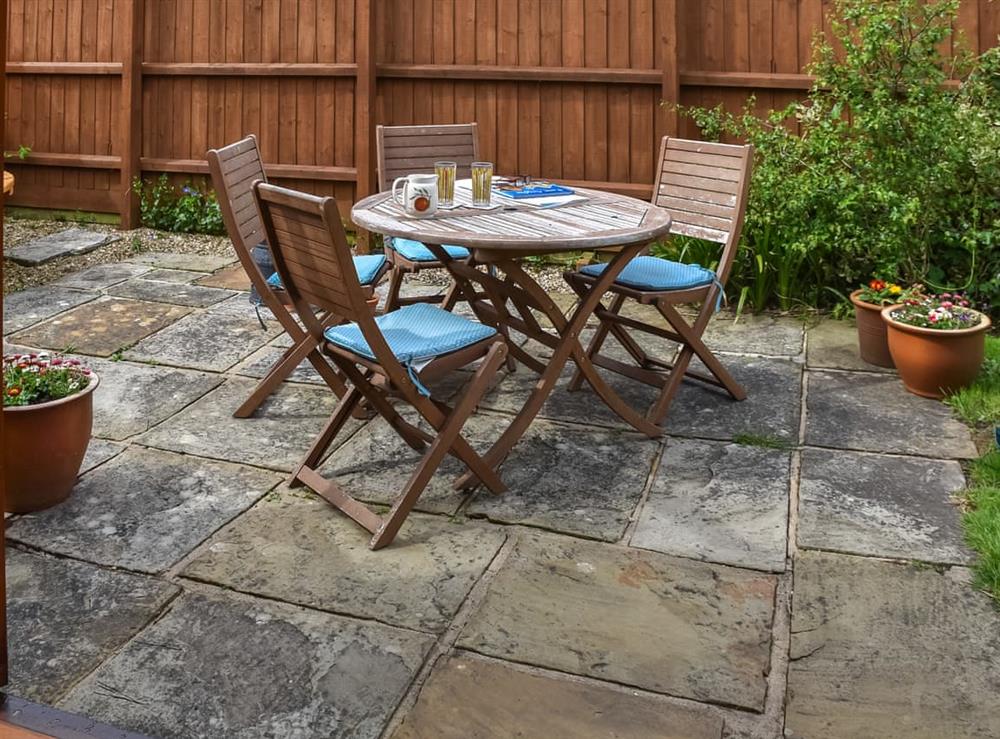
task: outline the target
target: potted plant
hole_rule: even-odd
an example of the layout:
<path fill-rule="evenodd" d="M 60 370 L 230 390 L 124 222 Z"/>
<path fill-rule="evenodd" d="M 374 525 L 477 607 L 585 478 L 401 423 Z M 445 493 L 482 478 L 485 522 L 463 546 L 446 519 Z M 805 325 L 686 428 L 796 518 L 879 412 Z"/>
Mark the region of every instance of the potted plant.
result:
<path fill-rule="evenodd" d="M 882 316 L 886 324 L 889 349 L 903 383 L 909 391 L 921 396 L 939 399 L 952 392 L 973 382 L 978 373 L 984 358 L 985 335 L 991 324 L 988 316 L 969 307 L 969 301 L 960 294 L 943 293 L 935 296 L 912 297 L 900 304 L 889 306 L 882 310 Z"/>
<path fill-rule="evenodd" d="M 7 355 L 3 359 L 4 440 L 3 471 L 6 493 L 6 511 L 16 513 L 35 511 L 55 505 L 68 497 L 75 483 L 90 440 L 92 425 L 92 394 L 100 382 L 97 376 L 77 360 L 32 353 Z"/>
<path fill-rule="evenodd" d="M 882 318 L 882 309 L 887 305 L 899 303 L 910 298 L 919 293 L 920 287 L 904 288 L 895 283 L 879 279 L 874 279 L 849 295 L 855 309 L 856 322 L 860 357 L 865 362 L 882 367 L 893 368 L 894 364 L 888 348 L 886 325 Z"/>

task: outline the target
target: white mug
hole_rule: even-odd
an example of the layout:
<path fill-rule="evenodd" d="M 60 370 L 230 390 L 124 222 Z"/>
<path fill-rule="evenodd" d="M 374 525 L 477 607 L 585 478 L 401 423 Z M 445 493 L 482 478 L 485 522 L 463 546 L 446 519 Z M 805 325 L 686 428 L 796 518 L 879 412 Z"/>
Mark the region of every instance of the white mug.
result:
<path fill-rule="evenodd" d="M 436 174 L 412 174 L 405 177 L 400 177 L 395 180 L 392 187 L 392 197 L 398 204 L 402 206 L 407 215 L 415 217 L 427 217 L 432 215 L 436 212 L 438 205 L 438 179 Z M 400 199 L 398 189 L 401 182 L 404 183 L 402 189 L 402 199 Z"/>

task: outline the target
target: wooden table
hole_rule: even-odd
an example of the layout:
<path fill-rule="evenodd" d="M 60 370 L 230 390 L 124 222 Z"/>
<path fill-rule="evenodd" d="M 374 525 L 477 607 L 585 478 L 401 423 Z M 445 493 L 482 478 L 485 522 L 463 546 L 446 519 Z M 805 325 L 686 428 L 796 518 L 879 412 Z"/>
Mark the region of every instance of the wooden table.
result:
<path fill-rule="evenodd" d="M 466 208 L 438 212 L 431 218 L 408 217 L 387 193 L 373 195 L 358 202 L 351 211 L 355 225 L 380 234 L 414 239 L 424 243 L 444 263 L 479 320 L 496 327 L 506 338 L 513 329 L 553 349 L 551 357 L 545 363 L 513 342 L 508 342 L 511 356 L 540 375 L 539 381 L 510 425 L 483 458 L 492 466 L 498 465 L 520 439 L 556 385 L 566 362 L 572 359 L 600 398 L 625 421 L 652 438 L 663 432 L 625 402 L 599 375 L 578 339 L 604 293 L 628 262 L 669 231 L 671 220 L 667 211 L 633 198 L 577 188 L 587 200 L 549 209 L 539 209 L 495 196 L 494 201 L 502 200 L 506 205 L 489 211 Z M 537 281 L 523 268 L 519 260 L 524 257 L 611 247 L 619 249 L 586 298 L 566 317 Z M 473 263 L 452 260 L 441 246 L 445 243 L 466 246 L 473 252 Z M 542 312 L 556 331 L 543 329 L 531 309 Z M 467 472 L 455 485 L 461 489 L 477 483 L 476 478 Z M 475 265 L 488 265 L 496 269 L 480 270 Z"/>

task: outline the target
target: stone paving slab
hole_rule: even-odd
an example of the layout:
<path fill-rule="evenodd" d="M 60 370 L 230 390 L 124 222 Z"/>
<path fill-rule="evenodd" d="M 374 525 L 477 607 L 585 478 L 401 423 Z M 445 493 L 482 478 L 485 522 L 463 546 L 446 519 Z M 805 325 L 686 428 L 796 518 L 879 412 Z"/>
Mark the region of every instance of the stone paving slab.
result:
<path fill-rule="evenodd" d="M 802 321 L 792 318 L 769 315 L 753 315 L 749 314 L 734 318 L 719 316 L 710 321 L 703 338 L 707 346 L 714 351 L 721 351 L 740 354 L 757 354 L 769 356 L 796 356 L 802 353 L 804 328 Z"/>
<path fill-rule="evenodd" d="M 133 447 L 81 478 L 69 499 L 58 506 L 17 519 L 8 529 L 9 538 L 43 550 L 120 568 L 145 572 L 161 572 L 176 562 L 221 526 L 247 508 L 281 481 L 278 475 L 260 470 L 175 454 Z"/>
<path fill-rule="evenodd" d="M 38 702 L 51 703 L 61 696 L 78 680 L 95 668 L 117 648 L 145 626 L 178 591 L 176 587 L 163 581 L 121 572 L 114 572 L 87 564 L 8 548 L 6 554 L 7 614 L 11 683 L 5 688 L 15 695 Z"/>
<path fill-rule="evenodd" d="M 82 475 L 100 465 L 108 461 L 125 449 L 126 445 L 119 443 L 98 438 L 91 438 L 89 445 L 80 469 L 79 474 Z"/>
<path fill-rule="evenodd" d="M 196 285 L 156 280 L 144 276 L 108 288 L 108 294 L 121 297 L 193 307 L 207 307 L 230 297 L 235 293 L 231 291 Z"/>
<path fill-rule="evenodd" d="M 284 349 L 271 345 L 267 345 L 256 351 L 231 370 L 237 374 L 261 379 L 267 374 L 284 354 Z M 326 383 L 310 362 L 306 359 L 287 377 L 285 381 L 314 384 L 326 387 Z"/>
<path fill-rule="evenodd" d="M 506 664 L 460 654 L 441 661 L 422 688 L 419 699 L 392 739 L 491 739 L 495 737 L 572 737 L 576 739 L 649 739 L 721 739 L 723 719 L 697 707 L 676 705 L 654 697 L 556 676 L 531 674 Z"/>
<path fill-rule="evenodd" d="M 825 368 L 892 373 L 891 369 L 881 367 L 864 362 L 859 356 L 857 328 L 851 322 L 827 319 L 807 331 L 807 367 L 812 368 Z"/>
<path fill-rule="evenodd" d="M 74 290 L 59 286 L 38 286 L 4 295 L 3 322 L 4 335 L 20 331 L 32 325 L 75 307 L 93 300 L 98 296 L 94 293 Z"/>
<path fill-rule="evenodd" d="M 785 359 L 726 356 L 722 359 L 736 379 L 746 387 L 749 397 L 741 402 L 734 401 L 722 390 L 691 381 L 684 381 L 664 424 L 668 434 L 727 440 L 746 433 L 770 436 L 787 441 L 797 440 L 801 394 L 801 364 Z M 543 406 L 538 417 L 573 423 L 631 429 L 629 425 L 608 408 L 585 382 L 580 391 L 570 392 L 566 389 L 576 366 L 569 364 L 564 370 L 558 385 Z M 538 375 L 520 365 L 515 373 L 500 372 L 498 384 L 484 398 L 481 406 L 509 413 L 519 412 L 537 381 Z M 644 413 L 659 396 L 659 390 L 623 376 L 601 370 L 601 374 L 611 387 L 636 410 Z M 704 371 L 699 362 L 693 362 L 691 367 Z M 608 353 L 612 355 L 625 350 L 617 348 Z"/>
<path fill-rule="evenodd" d="M 207 276 L 203 276 L 197 280 L 197 284 L 213 287 L 242 291 L 249 291 L 251 283 L 245 271 L 240 263 L 236 263 Z"/>
<path fill-rule="evenodd" d="M 968 564 L 973 555 L 964 544 L 959 509 L 949 500 L 952 494 L 964 488 L 965 479 L 959 462 L 921 459 L 806 448 L 803 452 L 800 476 L 798 542 L 801 547 L 880 557 L 887 557 L 950 564 Z"/>
<path fill-rule="evenodd" d="M 328 390 L 300 385 L 286 384 L 266 400 L 253 417 L 245 419 L 233 418 L 232 414 L 250 394 L 256 382 L 233 377 L 218 388 L 139 438 L 142 444 L 172 451 L 255 465 L 290 472 L 301 460 L 333 410 L 337 396 Z M 348 434 L 358 427 L 359 422 L 351 420 L 344 433 Z"/>
<path fill-rule="evenodd" d="M 669 439 L 630 543 L 634 546 L 690 558 L 781 573 L 785 568 L 788 509 L 790 453 L 785 451 L 733 444 L 695 440 Z"/>
<path fill-rule="evenodd" d="M 71 228 L 60 232 L 49 234 L 17 247 L 5 250 L 3 257 L 18 264 L 26 266 L 37 266 L 62 257 L 83 255 L 100 247 L 121 240 L 120 234 L 90 231 L 80 228 Z"/>
<path fill-rule="evenodd" d="M 150 266 L 120 262 L 119 263 L 99 264 L 68 275 L 52 283 L 54 285 L 78 289 L 95 291 L 105 289 L 113 285 L 149 272 Z"/>
<path fill-rule="evenodd" d="M 106 297 L 83 305 L 20 333 L 14 337 L 15 341 L 58 351 L 71 347 L 74 353 L 103 357 L 107 357 L 168 326 L 188 313 L 189 309 L 165 304 Z"/>
<path fill-rule="evenodd" d="M 457 524 L 444 518 L 411 514 L 392 545 L 374 554 L 367 546 L 371 535 L 327 503 L 307 491 L 287 491 L 269 496 L 226 529 L 218 533 L 186 568 L 183 575 L 266 597 L 424 631 L 442 632 L 507 537 L 502 529 L 468 521 Z"/>
<path fill-rule="evenodd" d="M 989 597 L 971 587 L 968 571 L 958 567 L 945 571 L 842 555 L 800 552 L 795 567 L 786 727 L 790 736 L 812 739 L 931 739 L 1000 736 L 1000 670 L 1000 615 Z"/>
<path fill-rule="evenodd" d="M 908 393 L 896 377 L 883 374 L 810 371 L 808 377 L 806 443 L 814 446 L 948 458 L 975 458 L 977 453 L 968 428 L 952 416 L 950 408 L 939 402 Z"/>
<path fill-rule="evenodd" d="M 120 441 L 145 431 L 173 415 L 223 382 L 218 375 L 166 367 L 157 367 L 123 361 L 95 360 L 86 362 L 100 377 L 101 383 L 94 395 L 94 435 Z"/>
<path fill-rule="evenodd" d="M 798 438 L 801 398 L 802 365 L 798 362 L 781 359 L 727 356 L 720 358 L 734 377 L 747 390 L 748 396 L 744 401 L 735 401 L 723 390 L 692 381 L 685 381 L 674 400 L 664 425 L 669 434 L 724 440 L 731 440 L 743 434 L 762 435 L 786 442 L 795 442 Z M 697 371 L 706 372 L 701 362 L 693 361 L 691 367 Z"/>
<path fill-rule="evenodd" d="M 59 706 L 128 729 L 159 737 L 301 737 L 366 739 L 378 737 L 398 701 L 402 697 L 432 643 L 432 637 L 369 622 L 358 622 L 327 614 L 264 601 L 184 595 L 169 612 L 73 690 Z"/>
<path fill-rule="evenodd" d="M 163 282 L 187 284 L 193 281 L 203 279 L 206 277 L 205 273 L 196 271 L 171 269 L 155 269 L 143 275 L 143 279 Z"/>
<path fill-rule="evenodd" d="M 488 594 L 459 637 L 458 646 L 496 657 L 555 669 L 702 701 L 722 703 L 758 711 L 763 709 L 770 649 L 775 580 L 772 576 L 681 559 L 646 551 L 543 534 L 525 534 L 490 585 Z"/>
<path fill-rule="evenodd" d="M 535 421 L 499 470 L 509 489 L 499 497 L 484 489 L 479 490 L 466 512 L 500 522 L 526 524 L 607 541 L 620 541 L 643 492 L 660 444 L 638 434 L 579 427 Z"/>
<path fill-rule="evenodd" d="M 230 368 L 275 337 L 282 330 L 276 322 L 267 323 L 266 331 L 251 311 L 242 314 L 224 300 L 216 310 L 208 310 L 191 315 L 175 323 L 152 337 L 139 343 L 126 353 L 125 358 L 140 361 L 149 361 L 195 369 L 221 372 Z M 242 301 L 246 296 L 238 296 Z"/>
<path fill-rule="evenodd" d="M 374 420 L 348 439 L 347 432 L 342 432 L 340 444 L 320 468 L 320 473 L 329 478 L 336 478 L 338 484 L 357 498 L 373 503 L 390 504 L 398 497 L 424 453 L 412 450 L 382 418 Z M 464 464 L 449 455 L 439 467 L 415 505 L 415 509 L 428 512 L 454 514 L 467 497 L 452 488 L 452 483 L 467 470 Z M 509 423 L 509 419 L 485 414 L 474 414 L 466 423 L 462 433 L 473 448 L 482 453 L 494 443 Z M 401 408 L 401 415 L 412 423 L 416 423 L 417 413 Z"/>
<path fill-rule="evenodd" d="M 165 252 L 145 252 L 130 258 L 128 262 L 147 265 L 155 268 L 212 273 L 235 262 L 235 255 L 207 255 L 187 253 Z"/>

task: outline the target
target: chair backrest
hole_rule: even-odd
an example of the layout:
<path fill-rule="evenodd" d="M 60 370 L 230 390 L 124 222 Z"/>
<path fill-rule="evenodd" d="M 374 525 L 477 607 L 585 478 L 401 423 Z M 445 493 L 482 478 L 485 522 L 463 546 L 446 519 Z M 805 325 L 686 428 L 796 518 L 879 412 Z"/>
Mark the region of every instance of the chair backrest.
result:
<path fill-rule="evenodd" d="M 264 234 L 252 191 L 252 184 L 258 180 L 266 181 L 256 137 L 252 134 L 241 140 L 218 149 L 210 149 L 206 155 L 223 218 L 230 236 L 238 250 L 251 248 L 264 239 Z"/>
<path fill-rule="evenodd" d="M 335 199 L 331 197 L 320 197 L 257 181 L 252 188 L 277 271 L 301 319 L 306 322 L 314 316 L 311 305 L 357 323 L 362 316 L 371 317 L 371 311 L 358 278 Z"/>
<path fill-rule="evenodd" d="M 206 155 L 213 184 L 226 228 L 238 257 L 248 275 L 262 294 L 268 290 L 264 285 L 265 279 L 253 259 L 251 252 L 252 248 L 266 239 L 256 204 L 252 186 L 258 180 L 267 182 L 255 135 L 251 135 L 241 140 L 218 149 L 210 149 Z"/>
<path fill-rule="evenodd" d="M 380 191 L 387 191 L 397 177 L 413 173 L 433 173 L 435 162 L 444 160 L 457 162 L 457 178 L 471 177 L 471 163 L 479 159 L 478 127 L 476 123 L 463 124 L 412 126 L 376 126 L 377 169 Z"/>
<path fill-rule="evenodd" d="M 753 147 L 749 145 L 734 145 L 663 137 L 651 203 L 669 211 L 672 218 L 671 233 L 712 241 L 724 245 L 716 272 L 723 285 L 728 277 L 741 235 L 753 162 Z"/>

